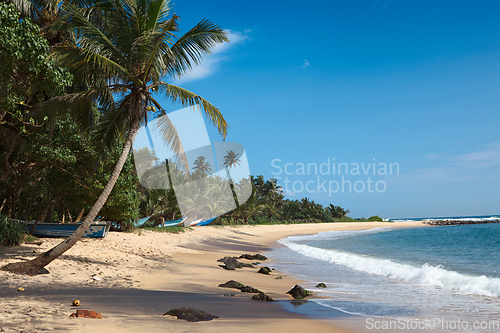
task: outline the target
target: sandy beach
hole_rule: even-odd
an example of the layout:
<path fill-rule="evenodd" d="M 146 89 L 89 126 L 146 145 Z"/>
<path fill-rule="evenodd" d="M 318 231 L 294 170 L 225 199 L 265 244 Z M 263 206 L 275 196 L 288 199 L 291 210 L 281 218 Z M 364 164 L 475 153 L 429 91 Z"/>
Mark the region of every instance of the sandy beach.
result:
<path fill-rule="evenodd" d="M 60 258 L 46 267 L 50 273 L 32 277 L 0 272 L 0 332 L 38 332 L 43 331 L 90 332 L 216 332 L 223 330 L 234 332 L 254 332 L 258 331 L 285 332 L 306 328 L 311 332 L 348 332 L 334 323 L 349 320 L 341 315 L 331 320 L 320 320 L 287 311 L 278 303 L 269 303 L 250 300 L 253 294 L 243 293 L 235 289 L 219 288 L 218 285 L 230 280 L 235 280 L 263 291 L 274 299 L 293 301 L 292 297 L 285 293 L 299 281 L 274 270 L 271 275 L 257 274 L 258 268 L 244 268 L 231 271 L 222 268 L 217 260 L 225 256 L 239 256 L 246 253 L 256 254 L 280 245 L 275 241 L 293 235 L 313 234 L 324 231 L 359 230 L 380 227 L 411 227 L 422 226 L 421 222 L 362 222 L 356 223 L 335 223 L 222 227 L 215 226 L 197 227 L 180 234 L 140 231 L 132 233 L 110 232 L 105 239 L 84 238 Z M 0 247 L 0 265 L 20 260 L 30 259 L 57 244 L 62 240 L 45 238 L 42 245 L 24 245 L 12 248 Z M 211 321 L 191 323 L 162 314 L 170 310 L 185 306 L 203 310 L 220 317 Z M 77 310 L 70 303 L 75 299 L 82 301 L 79 308 L 102 313 L 103 319 L 69 318 L 70 314 Z M 271 261 L 265 261 L 261 266 L 273 266 Z M 223 297 L 232 293 L 235 297 Z M 22 286 L 25 291 L 16 291 Z M 245 263 L 255 262 L 241 259 Z"/>

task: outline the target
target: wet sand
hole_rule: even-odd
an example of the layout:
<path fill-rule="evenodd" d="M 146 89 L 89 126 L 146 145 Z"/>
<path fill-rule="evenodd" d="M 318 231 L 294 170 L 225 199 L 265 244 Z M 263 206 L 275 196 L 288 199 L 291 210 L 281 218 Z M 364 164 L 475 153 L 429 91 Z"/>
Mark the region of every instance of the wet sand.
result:
<path fill-rule="evenodd" d="M 253 332 L 257 331 L 286 332 L 305 329 L 315 332 L 348 332 L 335 323 L 342 323 L 341 327 L 350 327 L 349 322 L 357 319 L 338 311 L 325 311 L 311 302 L 305 304 L 295 302 L 286 292 L 300 281 L 276 271 L 269 275 L 257 274 L 258 266 L 231 271 L 223 269 L 217 259 L 227 256 L 239 256 L 245 253 L 255 254 L 280 245 L 275 241 L 293 235 L 310 234 L 333 230 L 359 230 L 380 227 L 401 227 L 422 226 L 420 222 L 389 223 L 385 222 L 365 222 L 361 223 L 330 223 L 289 225 L 222 227 L 214 226 L 198 227 L 180 234 L 173 234 L 145 231 L 130 233 L 111 232 L 105 239 L 83 239 L 67 252 L 48 266 L 49 274 L 32 277 L 0 272 L 0 328 L 7 332 L 34 332 L 51 330 L 65 332 L 211 332 L 223 330 L 234 332 Z M 0 247 L 0 266 L 14 261 L 30 259 L 57 244 L 61 239 L 46 239 L 41 246 L 27 245 L 11 248 Z M 189 323 L 163 314 L 172 309 L 185 306 L 200 309 L 220 317 L 208 322 Z M 217 287 L 228 280 L 235 280 L 263 291 L 281 302 L 269 303 L 251 300 L 252 294 L 242 293 L 238 290 Z M 70 313 L 77 311 L 70 303 L 75 299 L 79 299 L 82 305 L 78 308 L 100 312 L 104 319 L 69 318 Z M 264 261 L 262 265 L 272 267 L 272 261 Z M 17 287 L 25 287 L 25 292 L 18 292 Z M 234 297 L 224 297 L 223 294 L 234 294 Z M 256 262 L 240 259 L 246 263 Z"/>

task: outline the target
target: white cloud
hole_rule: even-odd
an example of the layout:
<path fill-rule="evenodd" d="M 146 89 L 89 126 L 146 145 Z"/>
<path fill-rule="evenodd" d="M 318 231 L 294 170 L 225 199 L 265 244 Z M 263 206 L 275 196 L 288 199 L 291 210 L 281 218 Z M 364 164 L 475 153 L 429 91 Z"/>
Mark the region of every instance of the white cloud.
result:
<path fill-rule="evenodd" d="M 414 185 L 426 185 L 440 183 L 447 183 L 458 182 L 462 183 L 470 181 L 483 181 L 487 179 L 500 179 L 500 142 L 479 146 L 475 152 L 458 155 L 447 159 L 443 154 L 430 154 L 426 155 L 426 159 L 433 159 L 437 161 L 442 161 L 443 164 L 433 167 L 409 170 L 406 172 L 402 172 L 398 177 L 389 177 L 386 182 L 403 186 Z"/>
<path fill-rule="evenodd" d="M 250 39 L 249 34 L 252 30 L 244 30 L 243 32 L 226 29 L 226 31 L 229 41 L 228 43 L 222 43 L 213 48 L 210 55 L 203 59 L 200 64 L 193 66 L 192 70 L 187 73 L 179 79 L 175 80 L 178 83 L 185 83 L 185 82 L 197 80 L 205 78 L 213 74 L 219 67 L 221 62 L 228 58 L 227 53 L 238 44 L 241 44 Z"/>
<path fill-rule="evenodd" d="M 306 68 L 310 66 L 310 62 L 307 60 L 305 59 L 303 60 L 304 62 L 302 66 L 302 68 Z"/>
<path fill-rule="evenodd" d="M 469 169 L 482 169 L 500 165 L 500 143 L 493 143 L 488 145 L 483 146 L 483 149 L 479 151 L 467 154 L 460 155 L 452 159 L 454 163 L 464 168 Z"/>

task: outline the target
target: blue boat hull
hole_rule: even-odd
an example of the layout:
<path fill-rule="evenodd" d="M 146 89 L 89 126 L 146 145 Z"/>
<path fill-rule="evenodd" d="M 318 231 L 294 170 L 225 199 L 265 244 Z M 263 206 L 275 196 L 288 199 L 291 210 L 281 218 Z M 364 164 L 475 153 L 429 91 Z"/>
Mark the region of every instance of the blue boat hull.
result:
<path fill-rule="evenodd" d="M 165 221 L 165 223 L 157 226 L 158 227 L 163 227 L 180 226 L 184 222 L 185 218 L 180 218 L 182 219 L 178 219 L 169 221 Z"/>
<path fill-rule="evenodd" d="M 205 220 L 204 220 L 199 223 L 195 225 L 197 226 L 204 226 L 209 224 L 214 220 L 217 218 L 211 218 L 213 219 Z"/>
<path fill-rule="evenodd" d="M 34 235 L 41 237 L 69 237 L 82 223 L 46 223 L 38 222 L 35 228 Z M 108 233 L 111 225 L 110 222 L 93 222 L 82 237 L 104 238 Z M 28 231 L 30 231 L 35 221 L 19 221 L 27 227 Z"/>
<path fill-rule="evenodd" d="M 183 226 L 186 219 L 187 218 L 182 218 L 177 220 L 165 221 L 166 222 L 162 225 L 158 225 L 157 227 L 162 227 L 179 226 Z M 192 223 L 187 226 L 202 226 L 210 224 L 216 218 L 211 218 L 213 219 L 203 220 L 199 220 L 191 222 Z"/>

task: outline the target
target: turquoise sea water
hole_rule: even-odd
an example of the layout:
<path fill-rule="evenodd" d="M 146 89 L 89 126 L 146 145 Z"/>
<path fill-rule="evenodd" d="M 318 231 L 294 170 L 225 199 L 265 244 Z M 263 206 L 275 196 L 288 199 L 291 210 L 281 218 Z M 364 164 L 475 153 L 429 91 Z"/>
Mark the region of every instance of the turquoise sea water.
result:
<path fill-rule="evenodd" d="M 435 331 L 466 332 L 499 332 L 499 329 L 480 328 L 472 323 L 487 321 L 500 321 L 500 224 L 468 225 L 414 228 L 380 228 L 364 231 L 326 232 L 309 236 L 295 236 L 279 241 L 286 246 L 269 254 L 278 269 L 307 281 L 306 287 L 328 298 L 314 300 L 319 304 L 349 313 L 368 317 L 397 319 L 408 318 L 417 321 L 433 320 L 464 321 L 471 324 L 453 329 L 435 329 Z M 316 290 L 313 285 L 324 281 L 329 287 L 325 290 Z"/>

